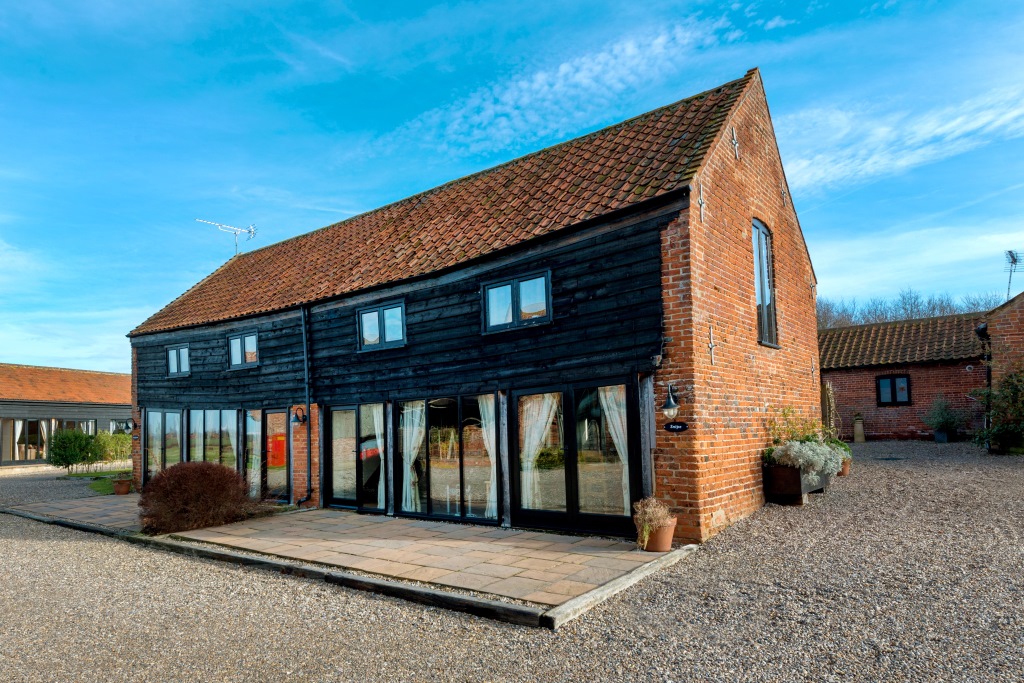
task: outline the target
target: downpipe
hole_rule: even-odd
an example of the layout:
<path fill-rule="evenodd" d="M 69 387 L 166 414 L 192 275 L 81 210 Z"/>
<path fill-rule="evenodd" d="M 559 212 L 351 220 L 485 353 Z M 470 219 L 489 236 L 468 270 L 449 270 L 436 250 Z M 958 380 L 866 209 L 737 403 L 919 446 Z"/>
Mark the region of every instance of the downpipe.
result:
<path fill-rule="evenodd" d="M 313 488 L 312 481 L 311 418 L 310 405 L 309 352 L 307 330 L 307 306 L 300 306 L 304 370 L 305 406 L 307 441 L 307 492 L 305 497 L 295 503 L 298 507 L 312 499 Z"/>

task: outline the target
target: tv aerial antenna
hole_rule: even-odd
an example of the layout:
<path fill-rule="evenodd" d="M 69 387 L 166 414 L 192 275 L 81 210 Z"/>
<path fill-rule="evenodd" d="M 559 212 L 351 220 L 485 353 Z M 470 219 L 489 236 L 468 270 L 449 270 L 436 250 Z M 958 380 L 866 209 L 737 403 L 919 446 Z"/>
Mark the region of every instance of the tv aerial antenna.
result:
<path fill-rule="evenodd" d="M 246 228 L 239 228 L 232 226 L 197 218 L 196 221 L 216 226 L 219 230 L 233 234 L 235 245 L 235 255 L 239 253 L 238 237 L 242 234 L 247 234 L 247 240 L 251 240 L 255 237 L 256 231 L 255 224 L 252 224 Z"/>
<path fill-rule="evenodd" d="M 1012 280 L 1013 273 L 1020 269 L 1024 268 L 1024 252 L 1021 251 L 1007 250 L 1005 254 L 1007 264 L 1005 270 L 1009 273 L 1007 293 L 1007 300 L 1010 299 Z"/>

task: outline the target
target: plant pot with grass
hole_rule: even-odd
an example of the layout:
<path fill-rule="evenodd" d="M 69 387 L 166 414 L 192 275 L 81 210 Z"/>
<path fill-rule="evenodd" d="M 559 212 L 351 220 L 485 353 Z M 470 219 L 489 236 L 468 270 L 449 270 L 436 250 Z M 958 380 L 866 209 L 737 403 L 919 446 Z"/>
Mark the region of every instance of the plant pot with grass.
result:
<path fill-rule="evenodd" d="M 637 530 L 637 545 L 643 550 L 651 552 L 666 552 L 671 550 L 674 533 L 678 518 L 672 515 L 667 505 L 661 501 L 652 497 L 647 497 L 634 504 L 634 520 Z"/>
<path fill-rule="evenodd" d="M 132 482 L 131 474 L 123 473 L 117 475 L 111 479 L 115 496 L 116 495 L 126 495 L 131 492 Z"/>

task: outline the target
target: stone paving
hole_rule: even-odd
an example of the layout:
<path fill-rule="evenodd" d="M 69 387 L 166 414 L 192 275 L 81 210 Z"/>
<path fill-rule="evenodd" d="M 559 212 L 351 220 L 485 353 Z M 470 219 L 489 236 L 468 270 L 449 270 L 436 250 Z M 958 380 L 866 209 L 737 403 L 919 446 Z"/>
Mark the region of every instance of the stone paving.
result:
<path fill-rule="evenodd" d="M 23 511 L 42 516 L 101 526 L 116 530 L 136 532 L 142 530 L 139 521 L 138 494 L 97 496 L 79 499 L 50 501 L 12 506 L 11 509 Z"/>
<path fill-rule="evenodd" d="M 177 538 L 213 543 L 239 549 L 346 568 L 397 578 L 470 590 L 552 606 L 588 592 L 660 557 L 664 554 L 640 552 L 633 543 L 603 538 L 574 536 L 470 525 L 357 514 L 353 512 L 319 509 L 246 521 L 236 524 L 175 534 Z"/>

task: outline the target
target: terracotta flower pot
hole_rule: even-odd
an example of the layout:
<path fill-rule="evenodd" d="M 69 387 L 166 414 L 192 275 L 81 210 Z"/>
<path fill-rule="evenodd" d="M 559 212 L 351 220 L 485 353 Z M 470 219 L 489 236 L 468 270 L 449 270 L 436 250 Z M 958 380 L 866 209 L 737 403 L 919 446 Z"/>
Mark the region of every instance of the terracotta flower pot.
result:
<path fill-rule="evenodd" d="M 848 476 L 850 472 L 851 464 L 851 459 L 844 459 L 841 470 L 838 472 L 837 476 Z"/>
<path fill-rule="evenodd" d="M 644 551 L 655 552 L 666 552 L 671 550 L 674 533 L 678 519 L 673 516 L 667 525 L 651 531 L 649 534 L 647 543 L 644 547 Z"/>
<path fill-rule="evenodd" d="M 115 495 L 125 495 L 130 493 L 132 480 L 124 479 L 122 480 L 112 480 L 112 483 Z"/>

